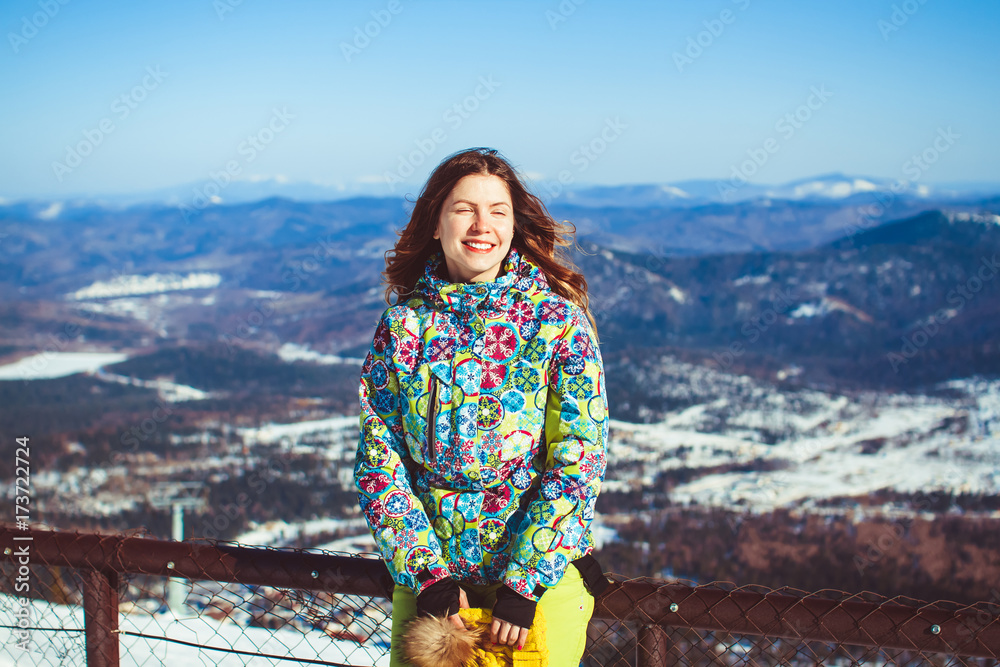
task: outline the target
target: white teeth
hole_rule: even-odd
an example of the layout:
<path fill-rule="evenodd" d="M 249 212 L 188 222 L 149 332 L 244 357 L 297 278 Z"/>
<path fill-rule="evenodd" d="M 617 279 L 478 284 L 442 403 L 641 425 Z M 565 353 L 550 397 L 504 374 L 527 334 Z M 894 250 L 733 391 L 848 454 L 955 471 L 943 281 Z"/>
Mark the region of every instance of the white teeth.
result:
<path fill-rule="evenodd" d="M 488 249 L 492 247 L 492 245 L 487 243 L 467 242 L 466 241 L 466 245 L 476 249 L 480 249 L 484 250 Z"/>

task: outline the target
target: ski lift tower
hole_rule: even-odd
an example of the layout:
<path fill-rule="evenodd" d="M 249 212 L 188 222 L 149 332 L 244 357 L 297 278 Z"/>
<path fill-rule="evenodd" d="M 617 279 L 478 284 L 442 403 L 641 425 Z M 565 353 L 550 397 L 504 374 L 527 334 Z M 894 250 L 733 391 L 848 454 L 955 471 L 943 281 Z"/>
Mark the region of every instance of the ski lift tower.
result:
<path fill-rule="evenodd" d="M 202 494 L 205 485 L 201 482 L 163 482 L 155 485 L 151 490 L 149 496 L 149 502 L 155 509 L 170 509 L 172 513 L 172 539 L 176 541 L 184 541 L 184 509 L 203 509 L 206 504 Z M 175 616 L 180 616 L 183 609 L 186 596 L 184 580 L 171 576 L 168 587 L 168 606 Z"/>

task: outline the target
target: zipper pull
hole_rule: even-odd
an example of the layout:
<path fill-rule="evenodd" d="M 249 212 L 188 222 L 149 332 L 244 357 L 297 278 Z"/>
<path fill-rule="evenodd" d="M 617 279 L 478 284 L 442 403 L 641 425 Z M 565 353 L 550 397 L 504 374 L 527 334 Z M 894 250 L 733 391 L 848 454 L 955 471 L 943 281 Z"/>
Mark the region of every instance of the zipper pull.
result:
<path fill-rule="evenodd" d="M 427 421 L 428 430 L 427 435 L 428 451 L 431 464 L 436 461 L 436 420 L 438 412 L 438 378 L 431 372 L 431 385 Z"/>

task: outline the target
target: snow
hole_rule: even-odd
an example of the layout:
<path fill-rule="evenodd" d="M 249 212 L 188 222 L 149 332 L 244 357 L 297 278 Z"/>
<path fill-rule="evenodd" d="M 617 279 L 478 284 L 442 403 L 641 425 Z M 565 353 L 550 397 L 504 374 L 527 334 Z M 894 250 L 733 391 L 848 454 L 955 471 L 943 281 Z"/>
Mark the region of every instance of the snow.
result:
<path fill-rule="evenodd" d="M 37 218 L 44 220 L 51 220 L 57 218 L 63 209 L 63 203 L 58 201 L 52 203 L 45 209 L 37 213 Z"/>
<path fill-rule="evenodd" d="M 767 196 L 775 198 L 796 200 L 810 198 L 842 199 L 860 193 L 871 192 L 889 189 L 885 186 L 880 186 L 868 180 L 861 178 L 837 177 L 828 177 L 786 185 L 766 192 Z"/>
<path fill-rule="evenodd" d="M 1000 215 L 989 213 L 984 214 L 965 212 L 950 212 L 946 214 L 950 221 L 974 222 L 987 225 L 1000 224 Z"/>
<path fill-rule="evenodd" d="M 872 322 L 872 317 L 866 313 L 852 306 L 845 301 L 836 297 L 824 296 L 818 300 L 801 303 L 788 313 L 789 317 L 795 319 L 825 316 L 834 311 L 839 311 L 852 316 L 864 322 Z M 825 289 L 825 285 L 821 289 Z"/>
<path fill-rule="evenodd" d="M 93 373 L 97 379 L 126 385 L 142 387 L 156 390 L 162 399 L 169 402 L 179 402 L 208 399 L 212 397 L 211 393 L 186 385 L 174 383 L 163 379 L 147 380 L 111 373 L 102 370 L 98 370 Z"/>
<path fill-rule="evenodd" d="M 114 298 L 126 296 L 195 289 L 210 289 L 218 286 L 222 279 L 220 274 L 207 272 L 197 272 L 184 275 L 175 273 L 153 274 L 146 276 L 120 275 L 109 281 L 98 281 L 66 296 L 72 300 L 80 300 L 96 298 Z"/>
<path fill-rule="evenodd" d="M 822 301 L 817 302 L 810 302 L 802 303 L 787 315 L 792 318 L 810 318 L 824 315 L 828 313 L 829 309 L 824 307 L 825 303 Z"/>
<path fill-rule="evenodd" d="M 141 510 L 145 503 L 145 480 L 140 481 L 128 478 L 123 467 L 104 465 L 97 467 L 77 467 L 64 472 L 44 470 L 31 474 L 31 485 L 35 495 L 32 500 L 41 511 L 47 506 L 54 506 L 67 513 L 77 513 L 89 516 L 109 516 L 125 512 Z M 13 503 L 15 490 L 11 485 L 1 496 Z M 162 469 L 161 473 L 169 471 Z"/>
<path fill-rule="evenodd" d="M 377 554 L 378 548 L 370 532 L 366 527 L 365 532 L 355 535 L 338 539 L 328 543 L 320 545 L 316 548 L 328 551 L 346 553 L 368 553 Z"/>
<path fill-rule="evenodd" d="M 733 285 L 738 287 L 746 284 L 759 285 L 768 284 L 771 280 L 770 275 L 765 274 L 763 275 L 744 275 L 732 281 Z"/>
<path fill-rule="evenodd" d="M 211 664 L 229 667 L 291 664 L 286 660 L 272 660 L 257 654 L 270 654 L 286 658 L 317 659 L 352 665 L 388 665 L 388 620 L 382 609 L 368 605 L 363 610 L 377 617 L 360 616 L 349 600 L 325 604 L 315 611 L 329 612 L 334 609 L 343 613 L 348 623 L 345 627 L 330 617 L 328 627 L 342 628 L 368 638 L 364 642 L 332 638 L 320 629 L 313 628 L 298 606 L 283 600 L 273 619 L 289 621 L 277 629 L 251 626 L 248 612 L 260 608 L 236 593 L 229 596 L 235 603 L 229 615 L 203 613 L 208 610 L 219 612 L 224 608 L 225 591 L 206 591 L 199 581 L 188 596 L 189 604 L 207 597 L 213 604 L 203 608 L 201 614 L 189 607 L 190 615 L 175 616 L 156 598 L 142 598 L 139 604 L 125 601 L 119 606 L 120 651 L 122 667 L 149 664 L 151 657 L 159 664 L 190 665 Z M 86 661 L 83 632 L 30 631 L 27 653 L 17 648 L 16 639 L 11 629 L 4 627 L 0 629 L 0 667 L 30 664 L 82 664 Z M 82 629 L 84 624 L 83 606 L 50 604 L 33 599 L 30 606 L 32 621 L 40 628 Z M 133 636 L 127 633 L 139 633 L 158 638 L 168 638 L 224 650 L 212 650 L 166 641 Z M 16 598 L 0 594 L 0 608 L 18 609 Z M 376 625 L 381 632 L 369 636 Z M 232 651 L 243 651 L 252 655 L 243 655 Z"/>
<path fill-rule="evenodd" d="M 352 357 L 343 357 L 336 355 L 325 354 L 316 352 L 305 346 L 299 345 L 292 343 L 286 343 L 278 350 L 278 354 L 283 360 L 291 362 L 298 361 L 307 361 L 319 364 L 346 364 L 361 365 L 364 363 L 364 359 Z"/>
<path fill-rule="evenodd" d="M 139 321 L 148 322 L 153 320 L 150 300 L 141 298 L 128 298 L 124 297 L 102 302 L 81 302 L 76 307 L 81 310 L 107 315 L 132 318 Z"/>
<path fill-rule="evenodd" d="M 176 402 L 209 399 L 213 395 L 191 386 L 174 383 L 163 379 L 147 380 L 116 374 L 103 370 L 103 366 L 116 364 L 128 359 L 128 354 L 118 353 L 74 352 L 70 353 L 44 352 L 18 361 L 0 368 L 0 380 L 26 380 L 58 378 L 80 373 L 87 373 L 103 381 L 152 389 L 156 390 L 162 399 L 169 402 Z"/>
<path fill-rule="evenodd" d="M 777 469 L 709 474 L 674 488 L 671 498 L 673 502 L 728 507 L 742 506 L 762 511 L 788 506 L 810 507 L 819 499 L 861 496 L 887 488 L 911 495 L 939 490 L 994 495 L 1000 491 L 1000 381 L 964 380 L 947 385 L 966 394 L 963 406 L 951 400 L 922 397 L 829 397 L 812 412 L 787 414 L 778 406 L 742 410 L 728 421 L 724 434 L 707 434 L 696 429 L 708 426 L 729 401 L 723 398 L 670 414 L 661 424 L 645 425 L 611 424 L 617 434 L 628 432 L 628 446 L 612 440 L 613 457 L 645 463 L 641 484 L 651 485 L 659 473 L 678 467 L 702 468 L 760 460 L 778 462 Z M 772 446 L 753 441 L 756 431 L 781 424 L 790 434 Z M 963 434 L 942 427 L 950 421 L 964 418 L 970 423 Z M 620 478 L 610 484 L 627 488 L 630 480 Z M 870 442 L 879 445 L 872 453 Z"/>
<path fill-rule="evenodd" d="M 341 553 L 362 554 L 378 559 L 378 550 L 367 523 L 363 517 L 345 519 L 325 518 L 292 523 L 285 521 L 270 521 L 253 527 L 248 531 L 237 536 L 235 540 L 238 544 L 277 547 L 302 545 L 304 538 L 317 535 L 333 533 L 338 531 L 352 533 L 347 536 L 313 547 L 318 550 Z"/>
<path fill-rule="evenodd" d="M 603 549 L 606 544 L 617 541 L 618 537 L 617 531 L 613 528 L 605 524 L 602 515 L 596 515 L 590 526 L 596 550 Z"/>
<path fill-rule="evenodd" d="M 85 352 L 52 352 L 46 351 L 20 360 L 14 363 L 0 367 L 0 380 L 26 380 L 59 378 L 83 372 L 94 372 L 103 366 L 118 363 L 127 360 L 129 355 L 122 353 Z"/>
<path fill-rule="evenodd" d="M 854 179 L 853 184 L 853 192 L 868 192 L 877 190 L 878 186 L 868 181 L 861 179 Z"/>
<path fill-rule="evenodd" d="M 691 195 L 683 190 L 674 186 L 668 185 L 664 185 L 660 186 L 661 193 L 662 192 L 676 198 L 690 199 Z"/>
<path fill-rule="evenodd" d="M 889 489 L 909 495 L 937 491 L 991 495 L 1000 493 L 1000 381 L 971 377 L 941 385 L 933 395 L 888 394 L 877 392 L 858 392 L 845 395 L 777 386 L 768 382 L 692 364 L 667 356 L 635 378 L 652 397 L 679 406 L 655 423 L 639 424 L 612 419 L 608 448 L 608 471 L 602 488 L 609 491 L 663 493 L 671 477 L 676 484 L 669 492 L 669 502 L 764 512 L 783 507 L 807 511 L 828 511 L 818 501 L 840 498 L 854 498 Z M 802 370 L 793 368 L 776 372 L 776 377 L 787 377 Z"/>
<path fill-rule="evenodd" d="M 243 545 L 279 547 L 301 544 L 304 537 L 340 531 L 355 531 L 359 534 L 369 533 L 367 524 L 362 517 L 348 519 L 324 518 L 292 523 L 282 520 L 272 521 L 256 526 L 235 538 L 236 542 Z M 336 549 L 325 545 L 319 548 L 330 551 L 359 551 L 350 549 Z M 360 551 L 376 551 L 373 549 Z"/>
<path fill-rule="evenodd" d="M 356 440 L 359 424 L 357 416 L 339 416 L 324 419 L 282 424 L 271 423 L 258 427 L 237 428 L 237 432 L 248 445 L 259 444 L 291 443 L 300 440 L 304 435 L 327 434 L 342 434 L 346 431 Z"/>
<path fill-rule="evenodd" d="M 863 179 L 833 181 L 821 180 L 804 183 L 796 186 L 793 190 L 793 198 L 802 198 L 816 196 L 834 199 L 844 198 L 860 192 L 871 192 L 880 189 L 875 184 Z"/>

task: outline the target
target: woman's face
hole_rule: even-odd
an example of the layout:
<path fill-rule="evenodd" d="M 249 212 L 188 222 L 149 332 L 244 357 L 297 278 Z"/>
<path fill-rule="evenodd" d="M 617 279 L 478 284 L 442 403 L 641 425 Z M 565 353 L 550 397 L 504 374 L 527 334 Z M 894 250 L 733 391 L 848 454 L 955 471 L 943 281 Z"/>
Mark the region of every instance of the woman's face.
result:
<path fill-rule="evenodd" d="M 514 227 L 514 216 L 512 202 L 505 182 L 495 175 L 472 174 L 464 177 L 456 184 L 444 202 L 434 235 L 441 243 L 450 280 L 454 282 L 493 281 L 498 277 L 500 267 L 510 248 Z"/>

